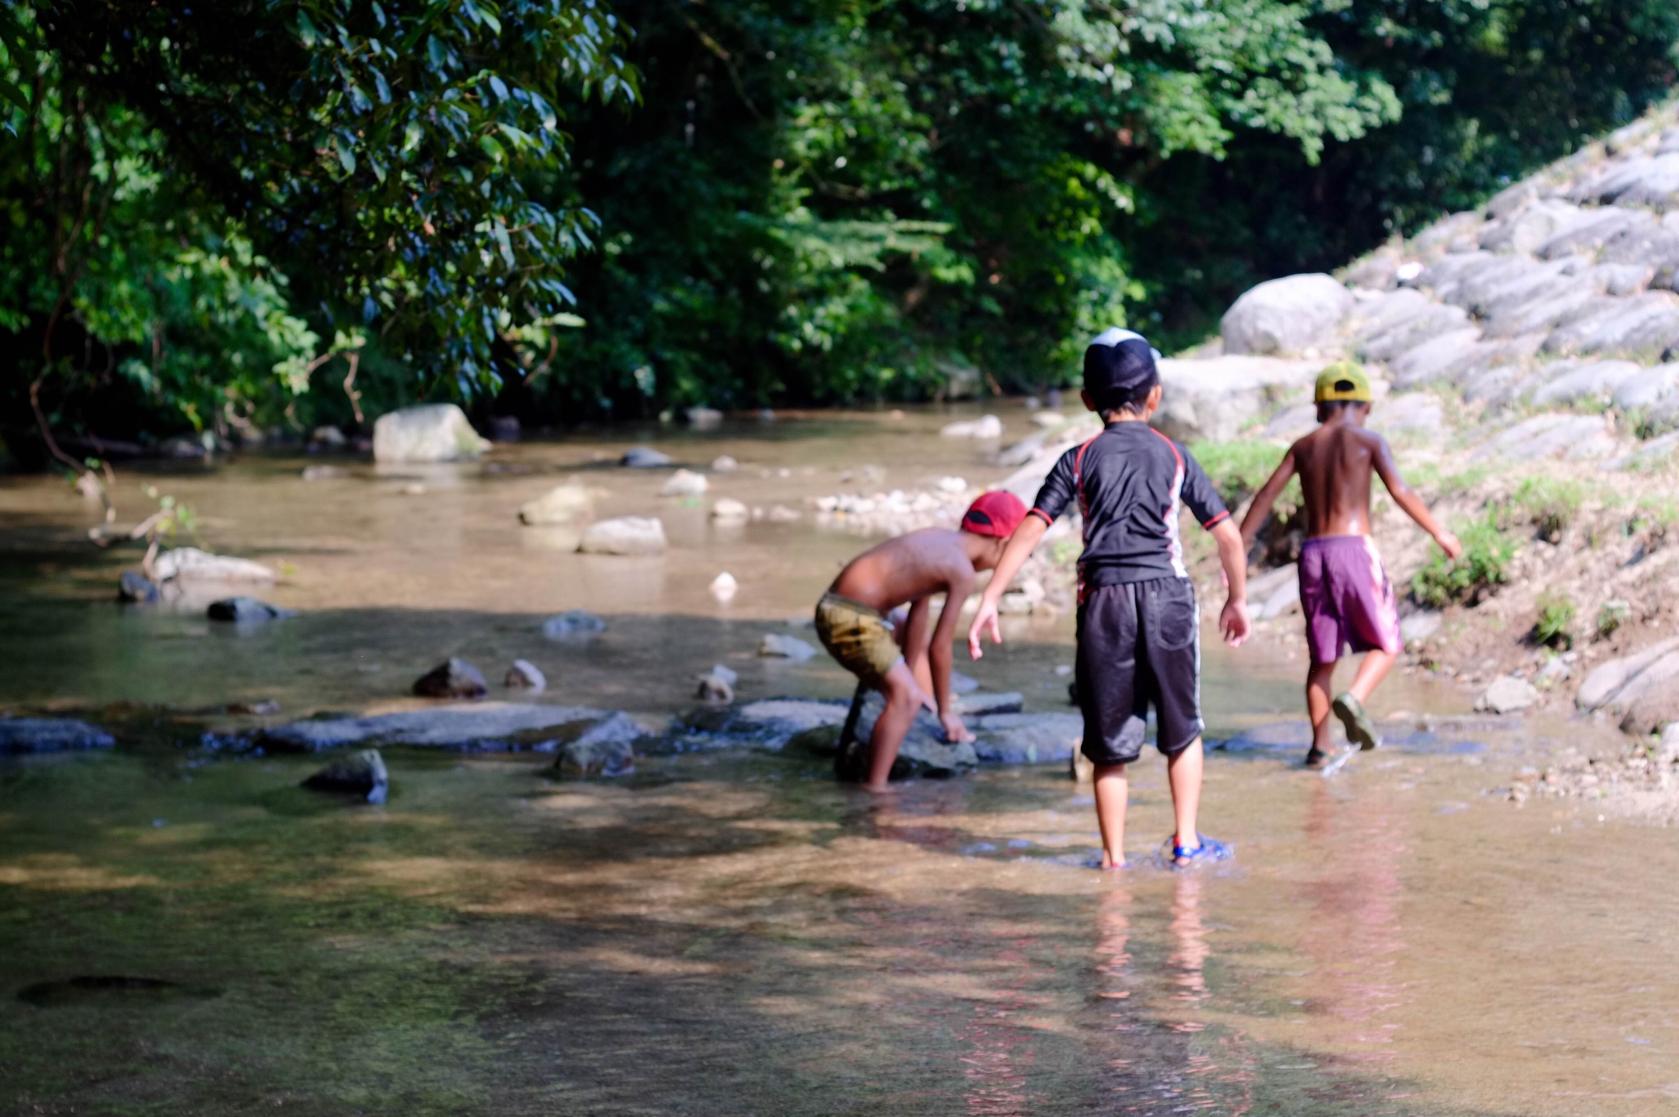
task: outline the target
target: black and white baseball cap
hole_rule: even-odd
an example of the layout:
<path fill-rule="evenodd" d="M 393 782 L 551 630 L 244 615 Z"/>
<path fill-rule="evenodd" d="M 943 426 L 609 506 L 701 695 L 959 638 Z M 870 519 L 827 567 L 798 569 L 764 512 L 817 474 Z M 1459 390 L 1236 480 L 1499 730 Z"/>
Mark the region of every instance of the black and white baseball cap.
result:
<path fill-rule="evenodd" d="M 1107 330 L 1092 340 L 1085 351 L 1083 361 L 1083 387 L 1093 400 L 1100 401 L 1115 392 L 1129 392 L 1152 383 L 1158 376 L 1157 362 L 1162 356 L 1143 336 L 1133 331 L 1115 327 Z"/>

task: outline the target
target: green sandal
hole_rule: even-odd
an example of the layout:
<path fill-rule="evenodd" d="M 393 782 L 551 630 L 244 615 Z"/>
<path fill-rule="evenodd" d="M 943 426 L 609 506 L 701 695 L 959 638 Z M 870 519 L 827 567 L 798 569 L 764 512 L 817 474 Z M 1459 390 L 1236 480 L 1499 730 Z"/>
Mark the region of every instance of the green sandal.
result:
<path fill-rule="evenodd" d="M 1381 745 L 1381 739 L 1362 704 L 1349 693 L 1344 693 L 1333 699 L 1332 710 L 1342 723 L 1348 741 L 1367 751 L 1377 748 Z"/>

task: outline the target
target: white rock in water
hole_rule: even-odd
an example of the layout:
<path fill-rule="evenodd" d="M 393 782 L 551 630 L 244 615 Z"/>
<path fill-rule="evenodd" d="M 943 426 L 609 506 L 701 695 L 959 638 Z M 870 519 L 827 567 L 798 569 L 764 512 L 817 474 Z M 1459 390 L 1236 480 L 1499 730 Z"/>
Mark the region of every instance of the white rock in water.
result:
<path fill-rule="evenodd" d="M 1328 274 L 1314 273 L 1286 277 L 1262 283 L 1242 295 L 1226 313 L 1220 326 L 1226 355 L 1296 355 L 1333 342 L 1339 327 L 1357 301 L 1348 289 Z"/>
<path fill-rule="evenodd" d="M 708 482 L 705 476 L 690 470 L 679 469 L 668 479 L 659 491 L 659 495 L 665 497 L 679 497 L 700 495 L 707 491 Z"/>
<path fill-rule="evenodd" d="M 955 476 L 945 476 L 937 479 L 935 486 L 940 492 L 953 495 L 960 495 L 968 490 L 968 482 L 963 478 Z"/>
<path fill-rule="evenodd" d="M 1475 706 L 1477 710 L 1501 715 L 1523 711 L 1535 705 L 1539 699 L 1539 692 L 1527 681 L 1515 676 L 1504 676 L 1494 681 L 1476 701 Z"/>
<path fill-rule="evenodd" d="M 551 490 L 543 496 L 521 506 L 518 513 L 520 521 L 527 525 L 564 524 L 587 518 L 592 513 L 593 501 L 589 490 L 578 479 L 574 478 Z"/>
<path fill-rule="evenodd" d="M 710 584 L 709 590 L 714 599 L 725 604 L 732 600 L 738 591 L 738 584 L 733 575 L 725 571 L 720 573 Z"/>
<path fill-rule="evenodd" d="M 647 447 L 632 447 L 621 456 L 619 464 L 627 468 L 659 468 L 672 464 L 672 459 L 667 455 L 657 450 Z"/>
<path fill-rule="evenodd" d="M 544 691 L 546 684 L 545 677 L 541 671 L 527 660 L 517 658 L 510 666 L 504 678 L 504 685 L 509 688 L 518 689 L 526 689 L 534 693 Z"/>
<path fill-rule="evenodd" d="M 706 407 L 689 407 L 685 413 L 685 417 L 690 426 L 702 429 L 716 427 L 723 421 L 724 415 L 720 410 Z"/>
<path fill-rule="evenodd" d="M 585 530 L 578 548 L 578 552 L 626 556 L 659 555 L 668 548 L 661 520 L 649 517 L 624 517 L 593 523 Z"/>
<path fill-rule="evenodd" d="M 375 460 L 387 462 L 444 462 L 475 458 L 489 448 L 490 443 L 477 433 L 459 407 L 453 404 L 441 403 L 406 408 L 380 416 L 374 425 L 373 450 Z"/>
<path fill-rule="evenodd" d="M 940 432 L 943 437 L 952 438 L 993 439 L 1000 438 L 1003 433 L 1003 424 L 999 417 L 992 415 L 987 415 L 975 420 L 953 422 L 944 426 Z"/>
<path fill-rule="evenodd" d="M 807 642 L 788 635 L 771 633 L 764 636 L 760 645 L 758 653 L 761 657 L 786 658 L 802 662 L 813 658 L 816 654 L 816 648 Z"/>
<path fill-rule="evenodd" d="M 750 511 L 747 505 L 740 501 L 730 498 L 720 498 L 713 505 L 711 512 L 711 519 L 722 521 L 735 521 L 749 519 Z"/>
<path fill-rule="evenodd" d="M 245 582 L 275 582 L 276 573 L 267 566 L 248 560 L 212 554 L 196 548 L 186 547 L 166 550 L 154 560 L 153 572 L 159 583 L 173 580 L 190 581 Z"/>
<path fill-rule="evenodd" d="M 739 467 L 738 462 L 733 456 L 725 454 L 717 457 L 711 464 L 711 471 L 719 473 L 735 472 Z"/>
<path fill-rule="evenodd" d="M 1055 428 L 1066 424 L 1068 420 L 1061 412 L 1045 410 L 1033 414 L 1031 421 L 1037 426 L 1047 429 Z"/>

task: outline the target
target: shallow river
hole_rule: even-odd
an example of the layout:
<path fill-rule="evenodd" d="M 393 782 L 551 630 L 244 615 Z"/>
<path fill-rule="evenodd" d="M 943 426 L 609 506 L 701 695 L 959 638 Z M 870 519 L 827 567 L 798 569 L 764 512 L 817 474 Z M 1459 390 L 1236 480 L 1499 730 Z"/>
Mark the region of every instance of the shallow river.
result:
<path fill-rule="evenodd" d="M 1679 845 L 1670 832 L 1601 818 L 1592 805 L 1538 800 L 1519 810 L 1489 791 L 1554 743 L 1598 732 L 1586 723 L 1487 724 L 1467 716 L 1461 695 L 1402 678 L 1380 697 L 1401 742 L 1327 780 L 1298 771 L 1297 663 L 1274 643 L 1208 654 L 1205 688 L 1212 737 L 1245 736 L 1209 760 L 1205 828 L 1238 846 L 1233 864 L 1177 875 L 1149 863 L 1170 822 L 1161 764 L 1151 758 L 1134 780 L 1130 873 L 1106 876 L 1081 867 L 1096 845 L 1089 795 L 1054 768 L 993 770 L 955 781 L 912 783 L 882 802 L 834 784 L 820 761 L 741 752 L 649 759 L 621 783 L 553 783 L 537 757 L 456 757 L 393 751 L 390 805 L 350 810 L 295 788 L 318 760 L 211 758 L 182 745 L 174 711 L 275 699 L 288 712 L 401 707 L 411 679 L 449 653 L 491 670 L 524 655 L 549 674 L 548 700 L 662 713 L 684 708 L 695 670 L 720 660 L 742 670 L 742 695 L 847 693 L 837 668 L 757 661 L 757 639 L 807 608 L 860 538 L 813 520 L 720 529 L 694 504 L 655 497 L 660 477 L 607 466 L 640 432 L 498 448 L 487 466 L 387 472 L 356 464 L 342 478 L 304 483 L 301 458 L 262 457 L 209 469 L 123 470 L 118 506 L 135 516 L 151 483 L 195 506 L 207 546 L 281 565 L 286 580 L 264 595 L 302 615 L 259 632 L 223 632 L 189 612 L 123 610 L 109 601 L 116 571 L 135 558 L 79 543 L 91 515 L 60 483 L 0 478 L 0 709 L 102 712 L 132 728 L 117 753 L 0 763 L 0 1112 L 71 1113 L 915 1114 L 1613 1115 L 1679 1113 Z M 983 449 L 933 438 L 940 415 L 799 417 L 659 440 L 679 460 L 741 459 L 711 495 L 801 507 L 860 464 L 885 465 L 889 487 L 949 474 L 993 481 Z M 570 471 L 584 470 L 613 514 L 661 513 L 674 547 L 659 561 L 572 555 L 566 534 L 519 528 L 513 510 Z M 1031 709 L 1063 703 L 1070 619 L 1017 626 L 1007 647 L 968 669 L 989 688 L 1025 691 Z M 579 606 L 607 616 L 609 632 L 587 650 L 544 643 L 540 619 Z M 732 605 L 716 605 L 704 587 L 725 568 L 743 587 Z"/>

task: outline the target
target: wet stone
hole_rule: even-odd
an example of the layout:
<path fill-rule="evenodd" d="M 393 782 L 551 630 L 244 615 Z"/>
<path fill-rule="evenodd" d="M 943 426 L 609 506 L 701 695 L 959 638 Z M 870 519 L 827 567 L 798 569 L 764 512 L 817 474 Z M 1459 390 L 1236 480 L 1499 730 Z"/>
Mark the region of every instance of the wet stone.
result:
<path fill-rule="evenodd" d="M 421 697 L 438 698 L 478 698 L 486 694 L 488 688 L 483 675 L 474 665 L 457 657 L 452 657 L 417 680 L 412 688 L 414 694 Z"/>
<path fill-rule="evenodd" d="M 626 714 L 619 712 L 605 717 L 575 739 L 558 746 L 552 773 L 561 778 L 572 779 L 599 777 L 611 778 L 633 773 L 635 760 L 634 746 L 645 734 L 641 726 Z"/>
<path fill-rule="evenodd" d="M 355 795 L 372 804 L 385 804 L 388 794 L 389 776 L 381 754 L 375 749 L 367 749 L 328 764 L 302 781 L 302 787 L 312 790 Z"/>
<path fill-rule="evenodd" d="M 205 611 L 209 620 L 242 624 L 257 624 L 296 616 L 294 611 L 278 607 L 250 596 L 237 596 L 212 602 Z"/>
<path fill-rule="evenodd" d="M 0 718 L 0 755 L 78 751 L 113 748 L 115 741 L 112 736 L 100 728 L 79 720 L 60 718 L 20 718 Z"/>
<path fill-rule="evenodd" d="M 768 658 L 785 658 L 800 662 L 808 661 L 816 655 L 817 649 L 806 641 L 790 635 L 771 633 L 763 637 L 758 649 L 758 656 Z"/>
<path fill-rule="evenodd" d="M 633 447 L 621 456 L 619 463 L 622 467 L 647 469 L 667 467 L 673 464 L 672 460 L 668 455 L 648 447 Z"/>
<path fill-rule="evenodd" d="M 592 640 L 606 630 L 607 624 L 601 617 L 583 610 L 572 610 L 551 617 L 544 621 L 541 631 L 546 639 L 566 643 L 583 643 Z"/>
<path fill-rule="evenodd" d="M 126 603 L 145 604 L 155 603 L 159 598 L 159 588 L 141 573 L 134 571 L 125 571 L 119 576 L 118 600 Z"/>
<path fill-rule="evenodd" d="M 307 719 L 260 731 L 248 740 L 227 739 L 228 745 L 247 744 L 278 752 L 313 752 L 355 745 L 405 746 L 456 751 L 521 751 L 532 749 L 566 727 L 603 718 L 607 712 L 591 708 L 514 703 L 484 702 L 441 706 L 381 715 L 324 717 Z"/>
<path fill-rule="evenodd" d="M 523 659 L 516 659 L 509 667 L 504 678 L 504 686 L 511 689 L 524 689 L 537 694 L 546 688 L 545 676 L 536 666 Z"/>

